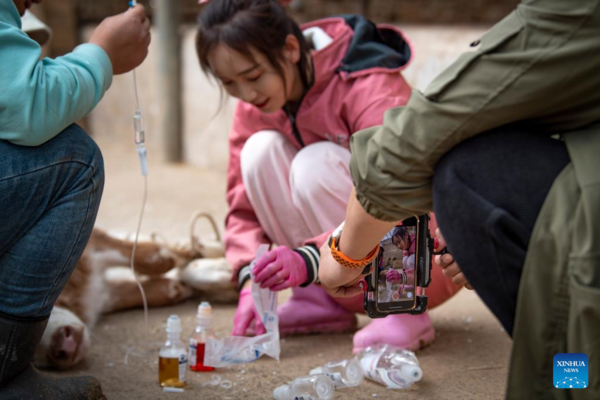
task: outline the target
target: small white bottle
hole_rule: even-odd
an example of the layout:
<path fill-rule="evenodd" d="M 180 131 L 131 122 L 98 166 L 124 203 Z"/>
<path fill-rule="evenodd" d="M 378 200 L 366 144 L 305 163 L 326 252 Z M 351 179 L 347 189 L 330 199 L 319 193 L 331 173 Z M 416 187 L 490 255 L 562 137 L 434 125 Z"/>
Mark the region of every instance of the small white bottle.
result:
<path fill-rule="evenodd" d="M 159 382 L 162 387 L 172 387 L 181 388 L 186 385 L 187 355 L 186 348 L 180 337 L 182 329 L 181 325 L 181 321 L 177 315 L 172 315 L 168 318 L 166 326 L 167 340 L 161 348 L 159 355 Z"/>
<path fill-rule="evenodd" d="M 197 325 L 192 333 L 189 342 L 189 359 L 190 369 L 194 371 L 204 372 L 213 371 L 214 367 L 204 365 L 205 345 L 207 338 L 214 338 L 215 336 L 211 328 L 212 310 L 211 305 L 205 301 L 198 306 L 197 315 Z"/>
<path fill-rule="evenodd" d="M 322 367 L 316 368 L 310 371 L 310 375 L 325 374 L 332 380 L 335 388 L 350 387 L 358 386 L 362 383 L 364 376 L 359 362 L 355 359 L 347 360 L 329 362 Z"/>
<path fill-rule="evenodd" d="M 422 372 L 417 359 L 413 352 L 388 345 L 378 345 L 376 346 L 368 347 L 356 356 L 359 361 L 365 377 L 392 389 L 402 389 L 410 386 L 422 378 Z"/>
<path fill-rule="evenodd" d="M 333 398 L 335 389 L 332 380 L 327 376 L 322 374 L 320 375 L 310 375 L 297 378 L 291 383 L 280 386 L 273 391 L 273 398 L 276 400 L 293 400 L 297 399 L 314 400 L 329 400 Z"/>

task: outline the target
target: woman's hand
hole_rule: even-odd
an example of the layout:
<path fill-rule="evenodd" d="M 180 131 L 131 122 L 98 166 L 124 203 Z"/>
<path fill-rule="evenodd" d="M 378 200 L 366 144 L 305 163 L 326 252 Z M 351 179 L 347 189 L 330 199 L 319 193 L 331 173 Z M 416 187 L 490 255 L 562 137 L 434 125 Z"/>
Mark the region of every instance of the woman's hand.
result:
<path fill-rule="evenodd" d="M 234 326 L 232 332 L 232 336 L 245 336 L 246 332 L 251 326 L 254 321 L 255 326 L 254 330 L 256 335 L 260 335 L 266 333 L 266 330 L 259 315 L 258 314 L 253 299 L 250 286 L 248 280 L 248 285 L 240 292 L 238 306 L 234 318 Z"/>
<path fill-rule="evenodd" d="M 435 263 L 439 265 L 443 269 L 443 273 L 447 278 L 451 279 L 453 283 L 459 286 L 464 285 L 468 290 L 473 290 L 473 288 L 450 253 L 435 256 Z M 446 243 L 439 229 L 439 227 L 436 231 L 436 235 L 438 239 L 439 243 L 438 248 L 442 249 L 446 247 Z"/>
<path fill-rule="evenodd" d="M 393 282 L 391 283 L 397 282 L 401 280 L 401 275 L 397 270 L 391 269 L 387 271 L 386 276 L 386 280 L 389 282 Z"/>
<path fill-rule="evenodd" d="M 274 291 L 279 291 L 288 288 L 300 286 L 306 282 L 308 278 L 306 263 L 300 254 L 285 246 L 280 246 L 275 249 L 268 252 L 258 260 L 253 268 L 252 273 L 254 277 L 254 281 L 259 284 L 261 288 L 267 288 Z"/>
<path fill-rule="evenodd" d="M 363 276 L 361 268 L 353 269 L 347 268 L 341 265 L 332 257 L 330 248 L 327 240 L 320 249 L 319 278 L 321 284 L 329 294 L 335 297 L 352 297 L 362 293 L 362 289 L 358 284 Z"/>

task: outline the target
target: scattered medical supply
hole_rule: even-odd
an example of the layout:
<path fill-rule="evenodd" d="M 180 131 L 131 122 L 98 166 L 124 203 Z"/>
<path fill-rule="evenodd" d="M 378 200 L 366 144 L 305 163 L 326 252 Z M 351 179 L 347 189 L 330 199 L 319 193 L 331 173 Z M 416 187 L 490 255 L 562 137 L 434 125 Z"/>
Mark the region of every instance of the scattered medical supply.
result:
<path fill-rule="evenodd" d="M 222 379 L 220 375 L 212 375 L 211 380 L 207 382 L 202 383 L 202 386 L 218 386 L 221 382 Z"/>
<path fill-rule="evenodd" d="M 232 388 L 235 385 L 232 382 L 228 380 L 225 380 L 221 382 L 220 387 L 227 390 Z"/>
<path fill-rule="evenodd" d="M 234 336 L 221 339 L 207 338 L 206 342 L 204 364 L 218 368 L 238 364 L 253 362 L 265 354 L 279 361 L 280 349 L 277 309 L 277 293 L 267 289 L 263 289 L 252 280 L 252 294 L 257 311 L 260 316 L 267 333 L 253 337 L 248 337 Z M 268 251 L 269 245 L 261 245 L 258 249 L 252 265 Z"/>
<path fill-rule="evenodd" d="M 189 340 L 189 365 L 191 370 L 201 372 L 213 371 L 215 368 L 204 364 L 205 348 L 207 338 L 214 338 L 215 336 L 211 328 L 212 309 L 210 303 L 205 301 L 198 306 L 197 315 L 197 324 Z"/>
<path fill-rule="evenodd" d="M 316 375 L 310 375 L 297 378 L 289 384 L 285 384 L 275 389 L 273 393 L 273 398 L 276 400 L 290 400 L 301 399 L 328 400 L 333 398 L 334 394 L 334 385 L 331 379 L 327 375 L 321 374 Z"/>
<path fill-rule="evenodd" d="M 411 351 L 401 349 L 388 345 L 378 345 L 376 346 L 368 347 L 360 353 L 357 356 L 364 374 L 367 378 L 391 389 L 403 389 L 408 387 L 422 378 L 422 372 L 415 354 Z"/>
<path fill-rule="evenodd" d="M 163 387 L 163 392 L 169 393 L 183 393 L 184 391 L 184 389 L 183 388 L 167 387 Z"/>
<path fill-rule="evenodd" d="M 172 387 L 181 388 L 186 385 L 187 353 L 185 346 L 180 337 L 182 329 L 181 325 L 181 321 L 177 315 L 172 315 L 168 318 L 166 327 L 167 339 L 163 346 L 161 347 L 159 355 L 159 382 L 162 387 Z"/>
<path fill-rule="evenodd" d="M 355 387 L 360 385 L 364 378 L 363 372 L 357 359 L 351 359 L 349 360 L 335 361 L 326 363 L 324 366 L 316 368 L 310 371 L 310 375 L 326 374 L 332 381 L 336 389 L 346 387 Z"/>

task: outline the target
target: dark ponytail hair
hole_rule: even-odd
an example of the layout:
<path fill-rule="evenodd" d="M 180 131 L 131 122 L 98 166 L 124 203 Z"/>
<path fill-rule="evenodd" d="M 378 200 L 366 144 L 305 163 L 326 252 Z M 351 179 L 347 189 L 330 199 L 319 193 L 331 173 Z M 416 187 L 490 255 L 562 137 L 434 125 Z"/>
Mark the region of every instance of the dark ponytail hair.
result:
<path fill-rule="evenodd" d="M 287 35 L 292 34 L 297 38 L 300 46 L 300 59 L 298 64 L 301 80 L 306 90 L 311 85 L 311 81 L 310 48 L 298 25 L 287 13 L 277 0 L 212 0 L 202 11 L 199 17 L 199 27 L 196 42 L 196 47 L 201 67 L 204 72 L 214 75 L 208 62 L 208 56 L 221 42 L 249 59 L 253 59 L 251 49 L 253 48 L 265 55 L 285 84 L 284 74 L 282 66 L 284 60 L 283 49 Z"/>
<path fill-rule="evenodd" d="M 402 239 L 404 239 L 408 234 L 408 229 L 404 226 L 396 226 L 393 231 L 392 233 L 392 237 L 398 237 Z"/>
<path fill-rule="evenodd" d="M 412 244 L 412 240 L 413 240 L 410 235 L 409 232 L 408 228 L 404 226 L 396 226 L 393 231 L 392 234 L 392 242 L 394 237 L 398 237 L 404 240 L 406 237 L 407 241 L 407 246 L 408 244 L 407 250 L 409 249 Z"/>

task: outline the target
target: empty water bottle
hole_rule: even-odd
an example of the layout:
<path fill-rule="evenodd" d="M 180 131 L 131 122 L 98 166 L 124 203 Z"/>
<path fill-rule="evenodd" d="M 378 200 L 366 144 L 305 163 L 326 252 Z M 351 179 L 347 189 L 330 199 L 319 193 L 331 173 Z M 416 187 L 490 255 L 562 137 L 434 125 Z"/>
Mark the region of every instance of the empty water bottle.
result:
<path fill-rule="evenodd" d="M 334 385 L 330 378 L 326 375 L 320 374 L 322 375 L 310 375 L 297 378 L 291 383 L 280 386 L 273 391 L 273 398 L 276 400 L 293 400 L 297 399 L 308 400 L 328 400 L 333 398 L 334 394 Z"/>
<path fill-rule="evenodd" d="M 417 359 L 413 352 L 388 345 L 379 345 L 368 347 L 356 356 L 359 361 L 365 377 L 369 379 L 393 389 L 402 389 L 410 386 L 422 378 L 422 372 Z"/>
<path fill-rule="evenodd" d="M 310 375 L 323 374 L 327 375 L 332 381 L 336 389 L 344 387 L 354 387 L 359 385 L 363 382 L 364 376 L 360 364 L 355 358 L 350 360 L 346 360 L 329 362 L 322 367 L 316 368 L 310 371 Z"/>

